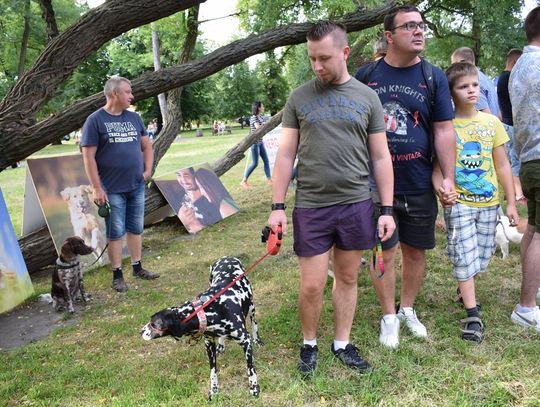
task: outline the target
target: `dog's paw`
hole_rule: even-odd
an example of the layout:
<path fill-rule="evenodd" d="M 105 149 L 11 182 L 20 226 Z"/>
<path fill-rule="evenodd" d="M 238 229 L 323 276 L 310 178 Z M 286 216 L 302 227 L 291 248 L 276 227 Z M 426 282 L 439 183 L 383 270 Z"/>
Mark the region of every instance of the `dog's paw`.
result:
<path fill-rule="evenodd" d="M 254 383 L 256 384 L 250 385 L 250 393 L 255 397 L 259 397 L 260 393 L 260 388 L 258 384 L 259 383 Z"/>
<path fill-rule="evenodd" d="M 225 345 L 220 343 L 221 344 L 218 344 L 216 348 L 216 352 L 219 354 L 223 354 L 225 350 Z"/>
<path fill-rule="evenodd" d="M 81 298 L 83 298 L 83 302 L 87 302 L 92 300 L 93 297 L 89 294 L 85 293 L 83 297 Z"/>
<path fill-rule="evenodd" d="M 254 344 L 258 346 L 259 347 L 260 347 L 264 346 L 264 342 L 260 337 L 256 337 L 258 338 L 254 339 Z"/>

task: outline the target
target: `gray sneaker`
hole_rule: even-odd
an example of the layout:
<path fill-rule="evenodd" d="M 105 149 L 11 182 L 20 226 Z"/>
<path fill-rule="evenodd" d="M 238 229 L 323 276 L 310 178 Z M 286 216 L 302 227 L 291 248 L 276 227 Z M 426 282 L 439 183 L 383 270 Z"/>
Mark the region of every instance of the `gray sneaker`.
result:
<path fill-rule="evenodd" d="M 112 288 L 118 292 L 124 292 L 128 291 L 128 287 L 123 278 L 124 277 L 120 277 L 120 278 L 113 279 L 112 284 Z"/>

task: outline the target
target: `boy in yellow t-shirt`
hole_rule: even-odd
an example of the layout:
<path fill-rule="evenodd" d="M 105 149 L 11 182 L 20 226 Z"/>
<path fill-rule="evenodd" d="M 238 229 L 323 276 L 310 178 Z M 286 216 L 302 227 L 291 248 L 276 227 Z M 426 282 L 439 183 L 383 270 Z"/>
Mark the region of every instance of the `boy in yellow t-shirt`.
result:
<path fill-rule="evenodd" d="M 505 150 L 504 145 L 509 139 L 500 121 L 493 115 L 477 111 L 475 107 L 480 91 L 477 68 L 472 64 L 460 62 L 449 67 L 446 72 L 455 108 L 455 118 L 453 122 L 456 139 L 456 164 L 455 179 L 457 199 L 455 205 L 451 206 L 441 201 L 445 207 L 445 218 L 448 236 L 448 256 L 454 267 L 453 272 L 468 317 L 460 321 L 462 339 L 480 342 L 484 339 L 484 330 L 475 296 L 475 275 L 485 271 L 495 248 L 495 234 L 499 204 L 499 180 L 507 198 L 507 214 L 511 225 L 517 225 L 518 220 L 511 169 Z M 440 184 L 439 174 L 434 174 L 433 180 L 436 187 Z"/>

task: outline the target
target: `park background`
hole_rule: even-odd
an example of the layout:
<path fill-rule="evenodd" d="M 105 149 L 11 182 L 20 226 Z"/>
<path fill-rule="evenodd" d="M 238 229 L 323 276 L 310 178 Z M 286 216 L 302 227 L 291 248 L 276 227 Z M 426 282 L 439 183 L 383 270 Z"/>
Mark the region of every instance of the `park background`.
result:
<path fill-rule="evenodd" d="M 237 344 L 230 344 L 218 361 L 222 394 L 211 404 L 220 405 L 464 405 L 539 405 L 538 336 L 515 327 L 508 318 L 519 294 L 520 272 L 518 248 L 513 247 L 509 259 L 495 258 L 477 286 L 487 330 L 486 341 L 478 346 L 459 339 L 459 320 L 464 314 L 459 304 L 454 302 L 455 286 L 445 254 L 445 236 L 438 231 L 437 248 L 429 253 L 426 283 L 416 306 L 430 333 L 428 341 L 419 341 L 404 333 L 399 350 L 392 352 L 378 345 L 379 307 L 365 268 L 360 271 L 359 300 L 351 339 L 376 369 L 372 375 L 362 377 L 343 369 L 329 354 L 332 333 L 331 280 L 327 287 L 320 331 L 321 363 L 313 380 L 305 382 L 297 375 L 295 367 L 301 336 L 296 310 L 297 292 L 297 264 L 288 235 L 280 254 L 267 260 L 251 274 L 261 335 L 266 344 L 254 353 L 261 386 L 260 400 L 249 397 L 243 355 Z M 144 243 L 145 265 L 163 275 L 153 282 L 127 280 L 131 289 L 124 296 L 112 292 L 107 266 L 88 272 L 84 283 L 95 299 L 75 317 L 76 324 L 56 331 L 46 339 L 0 355 L 0 399 L 11 405 L 199 405 L 206 399 L 209 371 L 203 345 L 165 339 L 144 343 L 137 332 L 153 313 L 169 305 L 177 305 L 204 290 L 208 280 L 208 266 L 221 255 L 236 255 L 248 266 L 265 252 L 260 242 L 260 229 L 266 224 L 271 193 L 260 168 L 253 174 L 253 189 L 244 192 L 239 186 L 245 162 L 241 161 L 220 177 L 242 211 L 193 237 L 185 234 L 178 222 L 165 222 L 146 229 Z M 280 111 L 290 90 L 311 77 L 303 43 L 266 51 L 256 62 L 239 62 L 185 86 L 178 99 L 172 87 L 167 99 L 180 101 L 182 119 L 165 149 L 159 139 L 169 134 L 170 126 L 154 141 L 160 159 L 155 176 L 202 162 L 213 162 L 247 135 L 247 130 L 234 125 L 236 117 L 248 115 L 252 100 L 262 99 L 271 114 Z M 54 124 L 70 107 L 101 91 L 104 79 L 114 73 L 135 79 L 134 93 L 144 88 L 144 76 L 153 71 L 152 32 L 159 32 L 162 68 L 204 56 L 213 49 L 203 41 L 196 41 L 191 57 L 184 61 L 180 49 L 189 31 L 189 12 L 185 11 L 132 30 L 109 41 L 89 56 L 27 115 L 53 125 L 38 131 L 56 141 L 78 129 L 67 129 L 84 119 L 82 114 L 67 127 Z M 428 1 L 420 3 L 431 26 L 425 57 L 444 68 L 454 47 L 468 45 L 477 51 L 480 68 L 493 78 L 503 70 L 506 50 L 525 45 L 522 29 L 523 1 Z M 54 40 L 45 47 L 48 30 L 41 18 L 39 4 L 29 1 L 4 1 L 1 21 L 10 39 L 2 44 L 0 83 L 0 125 L 4 164 L 13 157 L 24 159 L 29 148 L 38 156 L 76 152 L 73 140 L 41 150 L 37 135 L 26 140 L 28 126 L 9 117 L 14 91 L 43 51 L 55 46 Z M 296 2 L 238 0 L 238 39 L 250 34 L 261 35 L 275 27 L 327 16 L 339 17 L 357 8 L 355 1 Z M 24 173 L 24 166 L 0 172 L 0 182 L 17 233 L 20 229 Z M 371 58 L 371 45 L 381 31 L 380 23 L 349 36 L 354 50 L 349 71 Z M 86 12 L 85 5 L 64 0 L 53 1 L 60 34 Z M 146 121 L 162 117 L 157 97 L 149 97 L 133 103 Z M 213 120 L 228 121 L 233 133 L 212 137 L 208 127 Z M 35 297 L 50 290 L 48 276 L 34 277 Z M 24 131 L 6 134 L 4 125 L 11 120 Z M 193 137 L 197 122 L 204 132 L 204 137 Z M 369 8 L 383 7 L 383 2 L 365 2 Z M 214 7 L 219 1 L 209 0 L 201 6 Z M 115 0 L 103 4 L 103 8 L 119 5 Z M 287 202 L 292 208 L 294 194 L 290 191 Z"/>

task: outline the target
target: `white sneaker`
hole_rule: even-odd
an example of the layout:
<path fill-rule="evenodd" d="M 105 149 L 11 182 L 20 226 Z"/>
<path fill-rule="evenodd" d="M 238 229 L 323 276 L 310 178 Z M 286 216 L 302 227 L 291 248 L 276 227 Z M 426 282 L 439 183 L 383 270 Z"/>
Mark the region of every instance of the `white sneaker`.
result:
<path fill-rule="evenodd" d="M 427 338 L 427 329 L 419 320 L 414 309 L 407 307 L 405 308 L 400 308 L 397 314 L 397 318 L 403 323 L 404 323 L 413 335 L 417 337 L 423 338 Z"/>
<path fill-rule="evenodd" d="M 511 315 L 511 320 L 516 324 L 525 327 L 534 329 L 538 332 L 540 332 L 540 310 L 538 306 L 535 307 L 533 311 L 525 313 L 518 313 L 517 306 L 514 310 Z"/>
<path fill-rule="evenodd" d="M 400 320 L 393 314 L 382 316 L 381 320 L 381 324 L 379 340 L 381 344 L 388 347 L 392 349 L 396 349 L 399 344 L 399 336 Z"/>

